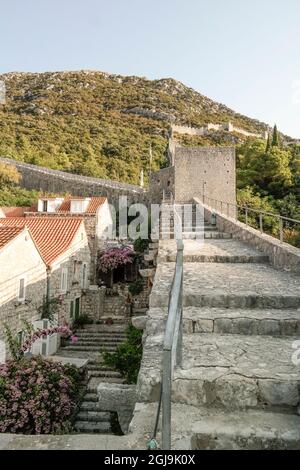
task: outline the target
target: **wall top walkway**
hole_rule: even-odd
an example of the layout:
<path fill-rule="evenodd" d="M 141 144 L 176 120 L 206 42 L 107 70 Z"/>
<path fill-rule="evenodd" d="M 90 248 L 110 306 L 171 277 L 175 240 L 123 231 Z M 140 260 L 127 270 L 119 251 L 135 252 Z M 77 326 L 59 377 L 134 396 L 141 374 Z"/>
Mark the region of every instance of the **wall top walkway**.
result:
<path fill-rule="evenodd" d="M 27 169 L 39 173 L 41 173 L 59 177 L 62 179 L 77 182 L 75 181 L 89 183 L 92 185 L 98 185 L 104 187 L 122 190 L 129 191 L 136 193 L 143 194 L 147 192 L 146 190 L 136 185 L 129 184 L 125 183 L 121 183 L 116 181 L 84 176 L 74 174 L 58 170 L 55 170 L 44 167 L 39 166 L 8 158 L 0 156 L 0 162 L 16 166 L 18 168 L 23 169 Z"/>

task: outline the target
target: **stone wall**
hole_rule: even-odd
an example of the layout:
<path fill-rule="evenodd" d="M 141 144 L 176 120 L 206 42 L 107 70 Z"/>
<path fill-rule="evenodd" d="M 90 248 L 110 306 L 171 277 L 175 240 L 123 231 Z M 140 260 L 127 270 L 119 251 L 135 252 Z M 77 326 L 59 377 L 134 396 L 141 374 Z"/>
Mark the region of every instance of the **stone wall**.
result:
<path fill-rule="evenodd" d="M 4 163 L 14 165 L 22 175 L 21 185 L 28 189 L 33 189 L 57 193 L 67 193 L 78 196 L 104 196 L 108 198 L 109 203 L 117 205 L 119 196 L 127 196 L 130 203 L 141 202 L 147 202 L 147 192 L 138 186 L 129 184 L 121 183 L 114 181 L 83 176 L 46 168 L 2 157 L 0 157 L 0 161 Z"/>
<path fill-rule="evenodd" d="M 233 238 L 243 241 L 252 246 L 258 249 L 269 256 L 270 262 L 275 268 L 282 269 L 297 273 L 300 273 L 300 249 L 279 241 L 275 238 L 266 234 L 263 234 L 259 231 L 242 223 L 215 210 L 213 210 L 208 206 L 204 204 L 204 213 L 206 221 L 210 219 L 212 212 L 216 214 L 216 221 L 217 227 L 220 232 L 227 232 L 232 234 Z M 195 199 L 196 203 L 202 204 L 202 200 Z"/>
<path fill-rule="evenodd" d="M 266 131 L 259 133 L 255 133 L 247 131 L 241 128 L 235 126 L 230 122 L 227 123 L 217 124 L 209 123 L 198 128 L 189 126 L 176 125 L 172 125 L 172 132 L 180 134 L 185 134 L 193 136 L 204 136 L 208 134 L 211 130 L 218 131 L 236 132 L 247 137 L 254 137 L 260 139 L 268 139 L 268 132 Z"/>
<path fill-rule="evenodd" d="M 61 324 L 73 322 L 75 313 L 75 300 L 79 297 L 82 304 L 82 295 L 87 291 L 90 280 L 88 279 L 85 287 L 82 283 L 83 262 L 87 265 L 87 273 L 89 273 L 91 260 L 90 251 L 86 234 L 83 225 L 82 225 L 71 245 L 68 251 L 64 253 L 64 255 L 56 260 L 51 267 L 50 276 L 50 298 L 58 298 L 62 301 L 59 310 L 59 323 Z M 61 292 L 61 281 L 63 269 L 67 269 L 67 288 L 66 292 Z M 74 309 L 71 313 L 71 302 L 74 301 Z M 80 239 L 82 235 L 84 239 Z"/>
<path fill-rule="evenodd" d="M 236 203 L 236 174 L 235 149 L 231 147 L 198 147 L 194 148 L 184 147 L 177 147 L 175 155 L 175 198 L 176 202 L 189 202 L 195 197 L 203 198 L 203 195 L 216 199 L 225 201 L 234 204 Z"/>
<path fill-rule="evenodd" d="M 150 177 L 150 181 L 149 198 L 152 204 L 161 204 L 163 197 L 163 191 L 174 193 L 175 171 L 173 166 L 168 167 L 157 172 L 152 173 Z"/>

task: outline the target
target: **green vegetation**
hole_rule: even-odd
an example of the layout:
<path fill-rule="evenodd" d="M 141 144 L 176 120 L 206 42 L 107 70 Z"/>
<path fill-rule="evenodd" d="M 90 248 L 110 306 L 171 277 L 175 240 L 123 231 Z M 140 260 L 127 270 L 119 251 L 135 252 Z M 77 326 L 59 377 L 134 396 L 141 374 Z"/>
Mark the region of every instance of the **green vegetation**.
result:
<path fill-rule="evenodd" d="M 140 278 L 137 279 L 137 280 L 129 284 L 128 291 L 129 289 L 130 294 L 134 296 L 139 294 L 143 291 L 144 287 L 144 283 L 142 279 Z"/>
<path fill-rule="evenodd" d="M 76 319 L 75 320 L 72 327 L 80 329 L 84 327 L 84 325 L 86 325 L 93 324 L 93 320 L 86 314 L 82 314 Z"/>
<path fill-rule="evenodd" d="M 139 237 L 134 242 L 134 249 L 135 253 L 141 254 L 145 252 L 148 248 L 149 244 L 149 239 L 143 239 Z M 149 226 L 151 226 L 150 223 Z"/>
<path fill-rule="evenodd" d="M 82 72 L 38 73 L 15 73 L 0 75 L 0 79 L 5 81 L 7 92 L 6 104 L 0 106 L 0 154 L 27 162 L 85 175 L 114 179 L 120 181 L 139 184 L 140 169 L 144 169 L 146 184 L 148 180 L 149 160 L 149 148 L 151 142 L 153 155 L 152 169 L 157 170 L 166 164 L 167 138 L 170 120 L 174 118 L 177 122 L 198 126 L 208 122 L 218 123 L 231 121 L 235 125 L 254 132 L 262 132 L 266 125 L 238 114 L 226 107 L 213 101 L 172 79 L 166 79 L 150 81 L 144 78 L 108 75 L 100 72 Z M 158 119 L 154 116 L 148 117 L 126 112 L 135 107 L 152 110 L 164 114 L 164 119 Z"/>
<path fill-rule="evenodd" d="M 276 126 L 275 126 L 272 139 L 267 142 L 267 148 L 264 141 L 249 139 L 244 143 L 237 147 L 237 170 L 238 200 L 239 204 L 262 210 L 268 212 L 277 213 L 287 217 L 300 220 L 300 147 L 295 145 L 284 148 L 282 147 Z M 300 227 L 286 221 L 284 228 L 285 228 L 285 240 L 300 247 L 300 236 L 299 231 Z M 274 235 L 278 235 L 279 231 L 279 222 L 277 218 L 265 216 L 264 219 L 264 229 Z M 249 223 L 258 227 L 258 219 L 253 213 L 249 213 Z"/>
<path fill-rule="evenodd" d="M 130 384 L 136 383 L 140 367 L 142 356 L 142 332 L 130 324 L 126 331 L 127 340 L 118 347 L 115 353 L 104 352 L 104 361 L 107 366 L 116 369 L 125 378 L 127 383 Z"/>

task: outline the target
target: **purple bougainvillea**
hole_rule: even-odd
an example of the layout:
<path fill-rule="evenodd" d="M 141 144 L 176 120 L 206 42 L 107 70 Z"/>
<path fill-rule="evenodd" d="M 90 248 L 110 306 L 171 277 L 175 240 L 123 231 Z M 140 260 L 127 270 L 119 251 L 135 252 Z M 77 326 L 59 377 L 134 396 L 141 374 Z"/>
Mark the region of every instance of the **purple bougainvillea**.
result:
<path fill-rule="evenodd" d="M 46 329 L 41 329 L 36 331 L 28 338 L 26 340 L 23 344 L 21 350 L 23 353 L 28 350 L 30 349 L 34 342 L 40 338 L 46 338 L 46 337 L 56 333 L 60 333 L 64 336 L 68 337 L 72 335 L 72 331 L 66 326 L 59 326 L 55 327 Z"/>
<path fill-rule="evenodd" d="M 0 432 L 31 434 L 40 434 L 57 433 L 68 431 L 70 427 L 70 419 L 75 408 L 79 393 L 79 386 L 81 378 L 80 372 L 73 366 L 53 362 L 39 356 L 29 359 L 23 359 L 19 361 L 9 361 L 4 364 L 0 365 Z"/>
<path fill-rule="evenodd" d="M 97 266 L 99 271 L 106 273 L 123 265 L 133 262 L 133 257 L 134 253 L 132 249 L 128 247 L 114 247 L 99 253 L 98 258 Z"/>

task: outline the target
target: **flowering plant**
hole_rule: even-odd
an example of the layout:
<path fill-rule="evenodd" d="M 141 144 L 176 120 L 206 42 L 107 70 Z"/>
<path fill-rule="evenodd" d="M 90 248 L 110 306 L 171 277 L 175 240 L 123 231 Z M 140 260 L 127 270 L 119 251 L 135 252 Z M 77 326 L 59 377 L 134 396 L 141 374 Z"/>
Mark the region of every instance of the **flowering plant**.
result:
<path fill-rule="evenodd" d="M 106 273 L 111 270 L 115 269 L 120 266 L 128 264 L 133 262 L 134 253 L 132 249 L 128 247 L 113 247 L 115 248 L 110 248 L 104 251 L 99 253 L 97 263 L 97 267 L 99 271 Z"/>
<path fill-rule="evenodd" d="M 58 327 L 53 327 L 51 328 L 38 330 L 34 332 L 31 336 L 26 339 L 21 348 L 21 352 L 25 352 L 30 349 L 32 345 L 37 339 L 44 338 L 53 334 L 60 333 L 64 336 L 68 337 L 72 335 L 72 331 L 66 326 L 56 326 Z"/>
<path fill-rule="evenodd" d="M 22 359 L 18 361 L 9 361 L 4 364 L 0 365 L 0 432 L 31 434 L 55 433 L 68 431 L 70 427 L 70 421 L 77 403 L 80 388 L 81 374 L 76 367 L 59 363 L 55 363 L 38 356 L 30 359 Z"/>

